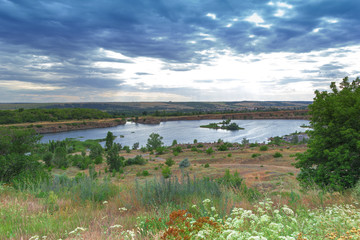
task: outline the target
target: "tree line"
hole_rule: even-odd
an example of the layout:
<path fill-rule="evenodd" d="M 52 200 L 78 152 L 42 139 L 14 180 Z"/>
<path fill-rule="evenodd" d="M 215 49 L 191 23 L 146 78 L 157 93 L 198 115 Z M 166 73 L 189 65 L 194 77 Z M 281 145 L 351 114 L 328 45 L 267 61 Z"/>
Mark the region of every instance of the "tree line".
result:
<path fill-rule="evenodd" d="M 47 121 L 72 120 L 97 119 L 110 118 L 113 116 L 106 112 L 94 109 L 77 108 L 59 109 L 23 109 L 21 108 L 17 110 L 0 110 L 0 124 L 30 123 L 32 122 Z"/>

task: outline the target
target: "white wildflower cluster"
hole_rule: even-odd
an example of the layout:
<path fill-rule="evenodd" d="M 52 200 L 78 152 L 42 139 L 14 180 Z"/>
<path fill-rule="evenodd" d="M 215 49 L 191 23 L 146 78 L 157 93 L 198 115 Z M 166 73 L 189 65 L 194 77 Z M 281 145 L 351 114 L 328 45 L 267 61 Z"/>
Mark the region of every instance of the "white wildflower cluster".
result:
<path fill-rule="evenodd" d="M 121 212 L 123 212 L 127 211 L 127 208 L 123 207 L 117 209 Z"/>
<path fill-rule="evenodd" d="M 72 231 L 68 233 L 69 235 L 74 234 L 79 234 L 81 232 L 86 231 L 86 228 L 78 227 Z"/>
<path fill-rule="evenodd" d="M 241 208 L 234 208 L 229 216 L 223 220 L 215 213 L 216 209 L 210 206 L 211 202 L 208 198 L 202 202 L 205 209 L 209 209 L 208 214 L 212 215 L 209 219 L 220 224 L 221 231 L 218 231 L 214 228 L 208 227 L 201 229 L 198 232 L 190 233 L 191 239 L 220 239 L 239 240 L 243 239 L 262 240 L 278 239 L 283 240 L 296 240 L 300 233 L 307 239 L 316 239 L 320 236 L 324 236 L 336 229 L 339 231 L 345 232 L 353 228 L 360 226 L 360 212 L 354 205 L 337 205 L 323 209 L 309 211 L 304 209 L 300 209 L 296 211 L 285 205 L 276 208 L 271 200 L 267 199 L 259 203 L 253 210 L 249 210 Z M 188 222 L 192 225 L 197 221 L 194 219 Z"/>
<path fill-rule="evenodd" d="M 123 231 L 120 233 L 123 238 L 124 239 L 128 240 L 132 239 L 131 240 L 135 239 L 136 235 L 134 230 L 125 230 L 127 231 Z"/>

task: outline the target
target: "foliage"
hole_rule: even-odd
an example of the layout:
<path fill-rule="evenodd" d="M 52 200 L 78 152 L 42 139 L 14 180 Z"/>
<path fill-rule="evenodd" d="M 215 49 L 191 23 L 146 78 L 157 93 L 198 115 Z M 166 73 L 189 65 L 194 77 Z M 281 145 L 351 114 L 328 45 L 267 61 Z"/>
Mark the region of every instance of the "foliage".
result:
<path fill-rule="evenodd" d="M 36 145 L 42 137 L 42 136 L 36 134 L 35 130 L 31 129 L 16 129 L 4 128 L 0 128 L 0 155 L 4 155 L 12 153 L 23 154 L 30 152 L 31 152 L 35 149 Z"/>
<path fill-rule="evenodd" d="M 154 178 L 154 180 L 150 182 L 146 182 L 145 185 L 140 185 L 136 181 L 136 199 L 140 200 L 144 206 L 149 207 L 157 206 L 164 204 L 192 203 L 188 200 L 195 197 L 197 198 L 212 197 L 220 197 L 222 193 L 219 184 L 215 181 L 208 178 L 199 179 L 195 178 L 191 179 L 189 175 L 183 176 L 180 180 L 176 177 L 171 177 L 167 179 L 163 178 L 159 179 Z"/>
<path fill-rule="evenodd" d="M 132 149 L 135 150 L 137 150 L 139 147 L 139 142 L 135 142 L 133 145 Z"/>
<path fill-rule="evenodd" d="M 12 153 L 4 156 L 0 156 L 0 182 L 10 182 L 19 181 L 30 182 L 37 181 L 42 178 L 48 178 L 48 173 L 44 170 L 44 166 L 39 162 L 32 156 L 21 155 L 16 153 Z"/>
<path fill-rule="evenodd" d="M 276 153 L 272 156 L 275 158 L 279 158 L 283 156 L 280 152 L 274 152 Z"/>
<path fill-rule="evenodd" d="M 90 146 L 90 152 L 89 156 L 91 159 L 95 159 L 102 156 L 103 150 L 102 146 L 98 143 L 95 144 Z"/>
<path fill-rule="evenodd" d="M 170 167 L 175 164 L 175 161 L 170 157 L 171 158 L 167 158 L 167 160 L 165 162 L 166 165 Z"/>
<path fill-rule="evenodd" d="M 48 121 L 71 120 L 75 119 L 79 120 L 88 119 L 98 119 L 109 118 L 112 116 L 105 112 L 98 110 L 94 109 L 78 108 L 69 108 L 65 109 L 34 109 L 10 110 L 0 110 L 0 124 L 5 124 L 24 123 L 31 122 Z"/>
<path fill-rule="evenodd" d="M 145 165 L 147 161 L 147 160 L 142 157 L 141 155 L 138 155 L 133 158 L 128 158 L 125 162 L 125 166 L 134 165 Z"/>
<path fill-rule="evenodd" d="M 67 168 L 69 164 L 68 164 L 66 148 L 62 147 L 57 147 L 54 154 L 53 161 L 54 165 L 58 168 Z"/>
<path fill-rule="evenodd" d="M 185 168 L 190 166 L 190 160 L 189 162 L 188 158 L 183 159 L 179 164 L 180 169 L 181 168 Z"/>
<path fill-rule="evenodd" d="M 173 140 L 171 147 L 172 146 L 177 145 L 178 144 L 177 140 Z"/>
<path fill-rule="evenodd" d="M 259 149 L 261 151 L 267 151 L 268 150 L 268 146 L 265 145 L 261 145 Z"/>
<path fill-rule="evenodd" d="M 360 79 L 358 78 L 350 83 L 346 76 L 340 84 L 340 90 L 333 81 L 330 86 L 332 92 L 322 91 L 315 91 L 315 97 L 313 103 L 309 106 L 311 117 L 310 125 L 311 123 L 312 130 L 308 132 L 310 139 L 308 145 L 308 149 L 305 153 L 298 156 L 296 166 L 301 169 L 298 178 L 304 186 L 308 186 L 313 183 L 323 188 L 330 188 L 336 190 L 340 190 L 353 187 L 360 178 L 360 126 L 359 122 L 360 116 Z"/>
<path fill-rule="evenodd" d="M 254 158 L 261 156 L 261 154 L 257 153 L 253 153 L 251 157 Z"/>
<path fill-rule="evenodd" d="M 172 173 L 170 168 L 168 167 L 170 166 L 164 166 L 166 167 L 162 168 L 162 175 L 165 179 L 170 177 Z"/>
<path fill-rule="evenodd" d="M 141 176 L 148 176 L 151 174 L 146 170 L 141 171 L 143 172 L 140 171 L 136 173 L 136 176 L 140 177 Z"/>
<path fill-rule="evenodd" d="M 243 178 L 240 177 L 238 172 L 236 171 L 232 176 L 229 169 L 227 169 L 223 177 L 217 179 L 218 182 L 222 184 L 236 188 L 240 188 L 241 187 L 243 182 Z"/>
<path fill-rule="evenodd" d="M 206 152 L 209 156 L 210 155 L 215 152 L 212 147 L 211 147 L 207 149 Z"/>
<path fill-rule="evenodd" d="M 105 149 L 108 150 L 112 148 L 114 139 L 116 138 L 111 131 L 108 131 L 107 134 L 105 141 Z"/>
<path fill-rule="evenodd" d="M 44 161 L 46 166 L 49 167 L 52 165 L 53 155 L 51 152 L 46 152 L 43 156 L 43 161 Z"/>
<path fill-rule="evenodd" d="M 208 164 L 207 162 L 204 166 L 204 168 L 209 168 L 210 166 L 209 162 Z"/>
<path fill-rule="evenodd" d="M 119 171 L 121 167 L 125 166 L 124 165 L 124 157 L 120 157 L 119 154 L 119 148 L 115 144 L 108 150 L 107 155 L 107 162 L 110 171 Z"/>
<path fill-rule="evenodd" d="M 154 150 L 162 146 L 163 144 L 162 140 L 163 138 L 163 137 L 156 133 L 151 133 L 147 141 L 147 144 L 146 145 L 149 150 Z"/>
<path fill-rule="evenodd" d="M 220 145 L 217 149 L 220 151 L 227 151 L 228 149 L 228 145 L 224 143 L 225 144 Z"/>
<path fill-rule="evenodd" d="M 359 210 L 354 205 L 341 205 L 318 209 L 313 210 L 303 209 L 294 210 L 286 205 L 281 205 L 275 204 L 269 199 L 258 203 L 251 209 L 237 208 L 233 208 L 230 214 L 225 217 L 221 217 L 219 210 L 213 206 L 213 202 L 209 199 L 205 199 L 200 205 L 195 205 L 187 210 L 177 210 L 170 213 L 166 228 L 160 239 L 228 239 L 251 240 L 259 240 L 274 239 L 285 240 L 326 239 L 358 239 L 360 216 Z M 206 215 L 198 215 L 197 213 L 205 208 Z"/>

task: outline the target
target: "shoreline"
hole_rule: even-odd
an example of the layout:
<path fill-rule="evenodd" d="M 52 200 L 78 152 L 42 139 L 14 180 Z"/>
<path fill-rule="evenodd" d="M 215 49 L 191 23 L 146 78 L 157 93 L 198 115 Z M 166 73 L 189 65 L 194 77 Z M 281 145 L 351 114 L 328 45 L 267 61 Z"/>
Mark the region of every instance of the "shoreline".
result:
<path fill-rule="evenodd" d="M 285 111 L 252 112 L 240 113 L 216 114 L 210 114 L 186 116 L 155 117 L 151 116 L 144 116 L 136 118 L 129 118 L 127 119 L 140 124 L 160 124 L 161 122 L 172 121 L 208 120 L 221 120 L 225 119 L 242 120 L 250 120 L 273 119 L 303 120 L 309 120 L 308 110 L 287 110 Z M 12 124 L 0 125 L 0 127 L 25 128 L 33 128 L 38 134 L 55 133 L 100 128 L 112 127 L 126 124 L 126 119 L 118 118 L 113 118 L 109 119 L 83 120 L 75 120 L 56 122 L 40 122 L 28 123 Z"/>

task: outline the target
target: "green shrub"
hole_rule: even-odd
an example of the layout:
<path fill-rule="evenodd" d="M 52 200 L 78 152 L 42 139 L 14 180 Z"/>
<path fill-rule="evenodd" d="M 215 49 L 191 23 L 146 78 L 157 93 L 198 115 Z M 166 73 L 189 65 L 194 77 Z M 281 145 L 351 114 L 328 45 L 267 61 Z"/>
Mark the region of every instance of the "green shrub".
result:
<path fill-rule="evenodd" d="M 197 148 L 203 148 L 205 146 L 201 143 L 200 142 L 197 146 Z"/>
<path fill-rule="evenodd" d="M 103 150 L 102 146 L 98 143 L 91 145 L 90 148 L 90 152 L 89 156 L 91 159 L 95 159 L 100 156 L 102 156 Z"/>
<path fill-rule="evenodd" d="M 215 152 L 212 147 L 211 147 L 207 149 L 206 152 L 209 156 L 210 155 Z"/>
<path fill-rule="evenodd" d="M 145 165 L 147 161 L 140 155 L 138 155 L 133 158 L 128 158 L 125 162 L 125 166 L 134 165 Z"/>
<path fill-rule="evenodd" d="M 46 166 L 49 167 L 52 165 L 53 154 L 50 152 L 46 152 L 43 157 L 43 161 L 44 161 Z"/>
<path fill-rule="evenodd" d="M 250 145 L 248 146 L 253 147 L 258 147 L 260 145 L 257 143 L 250 143 Z"/>
<path fill-rule="evenodd" d="M 276 153 L 272 156 L 275 158 L 278 158 L 284 156 L 280 153 L 278 152 L 274 152 Z"/>
<path fill-rule="evenodd" d="M 101 164 L 103 161 L 103 157 L 101 156 L 97 156 L 94 161 L 95 164 Z"/>
<path fill-rule="evenodd" d="M 257 153 L 253 153 L 251 157 L 254 158 L 261 156 L 261 154 Z"/>
<path fill-rule="evenodd" d="M 170 167 L 175 164 L 175 161 L 170 157 L 171 158 L 167 158 L 167 160 L 165 162 L 166 165 Z"/>
<path fill-rule="evenodd" d="M 236 188 L 240 188 L 241 187 L 243 182 L 243 178 L 240 177 L 238 172 L 236 171 L 232 176 L 229 169 L 227 169 L 224 176 L 218 179 L 218 182 L 222 184 Z"/>
<path fill-rule="evenodd" d="M 144 153 L 147 152 L 147 148 L 146 147 L 142 147 L 141 146 L 140 151 Z"/>
<path fill-rule="evenodd" d="M 227 151 L 228 149 L 227 145 L 225 144 L 223 144 L 221 145 L 217 148 L 219 151 Z"/>
<path fill-rule="evenodd" d="M 130 153 L 131 151 L 130 147 L 128 146 L 124 146 L 123 149 L 124 151 L 125 149 L 126 153 Z"/>
<path fill-rule="evenodd" d="M 260 151 L 267 151 L 268 150 L 268 146 L 264 145 L 260 146 L 259 150 L 260 148 Z"/>
<path fill-rule="evenodd" d="M 207 162 L 204 166 L 204 168 L 209 168 L 210 166 L 209 162 L 208 164 Z"/>
<path fill-rule="evenodd" d="M 139 176 L 137 177 L 142 176 L 148 176 L 151 174 L 146 170 L 141 171 L 143 172 L 137 172 L 136 176 Z"/>
<path fill-rule="evenodd" d="M 190 162 L 189 162 L 188 158 L 183 159 L 179 164 L 180 169 L 181 168 L 185 168 L 190 166 Z"/>
<path fill-rule="evenodd" d="M 170 166 L 167 166 L 163 168 L 162 171 L 162 175 L 165 179 L 170 177 L 172 173 L 169 167 Z"/>
<path fill-rule="evenodd" d="M 173 146 L 178 144 L 177 141 L 178 140 L 173 140 L 172 145 Z"/>

